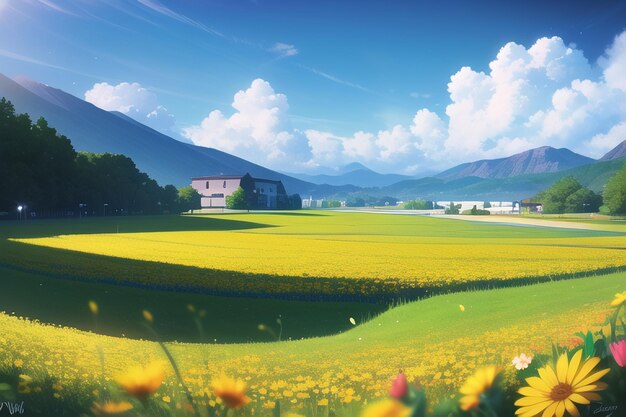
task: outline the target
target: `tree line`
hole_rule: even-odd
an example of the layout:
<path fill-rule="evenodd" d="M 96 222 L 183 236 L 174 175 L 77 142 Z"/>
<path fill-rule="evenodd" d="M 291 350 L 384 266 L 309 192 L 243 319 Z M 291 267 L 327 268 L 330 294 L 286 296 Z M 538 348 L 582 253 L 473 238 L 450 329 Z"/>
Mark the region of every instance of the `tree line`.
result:
<path fill-rule="evenodd" d="M 544 213 L 549 214 L 574 213 L 589 213 L 598 212 L 614 215 L 626 214 L 626 164 L 614 176 L 610 178 L 605 187 L 602 194 L 596 193 L 580 184 L 574 177 L 569 176 L 561 179 L 555 183 L 549 188 L 537 195 L 534 200 L 542 203 L 542 209 Z"/>
<path fill-rule="evenodd" d="M 0 101 L 0 213 L 12 217 L 19 207 L 27 214 L 40 216 L 97 215 L 153 214 L 174 213 L 200 208 L 200 195 L 190 187 L 179 189 L 172 185 L 161 186 L 153 179 L 139 170 L 131 159 L 126 156 L 108 153 L 100 154 L 76 151 L 67 137 L 61 135 L 41 117 L 34 123 L 28 114 L 16 114 L 11 102 L 2 97 Z"/>

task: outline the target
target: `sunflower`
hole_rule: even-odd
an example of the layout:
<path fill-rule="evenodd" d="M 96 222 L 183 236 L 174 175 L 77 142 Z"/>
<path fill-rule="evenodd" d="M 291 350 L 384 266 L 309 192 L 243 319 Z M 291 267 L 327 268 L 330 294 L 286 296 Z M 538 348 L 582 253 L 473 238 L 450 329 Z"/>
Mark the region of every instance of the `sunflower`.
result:
<path fill-rule="evenodd" d="M 125 391 L 141 400 L 145 399 L 156 392 L 160 387 L 164 378 L 164 372 L 160 363 L 152 363 L 145 368 L 140 366 L 131 368 L 125 373 L 117 377 L 116 379 L 118 383 Z"/>
<path fill-rule="evenodd" d="M 108 401 L 102 404 L 94 403 L 91 410 L 97 416 L 101 416 L 118 415 L 123 414 L 133 409 L 133 405 L 128 402 L 124 401 L 120 402 L 112 402 Z"/>
<path fill-rule="evenodd" d="M 409 417 L 411 413 L 411 409 L 396 399 L 383 399 L 367 406 L 361 413 L 360 417 Z"/>
<path fill-rule="evenodd" d="M 595 357 L 582 361 L 582 349 L 574 354 L 570 362 L 566 353 L 559 357 L 556 366 L 556 371 L 549 365 L 539 369 L 539 377 L 533 377 L 525 379 L 529 386 L 521 388 L 518 392 L 524 396 L 516 401 L 515 405 L 520 407 L 515 413 L 521 417 L 532 417 L 540 414 L 544 417 L 562 417 L 566 414 L 573 417 L 580 417 L 580 412 L 575 404 L 588 404 L 592 401 L 599 401 L 601 396 L 595 392 L 607 389 L 607 384 L 599 380 L 611 370 L 609 369 L 592 372 L 601 360 Z"/>
<path fill-rule="evenodd" d="M 464 395 L 460 400 L 460 406 L 462 410 L 467 411 L 476 408 L 480 403 L 480 396 L 486 391 L 491 388 L 499 372 L 498 366 L 489 366 L 488 367 L 480 369 L 471 377 L 467 379 L 464 385 L 460 389 L 460 393 Z"/>
<path fill-rule="evenodd" d="M 213 393 L 218 397 L 230 408 L 237 408 L 244 406 L 250 402 L 250 400 L 246 395 L 246 383 L 242 380 L 229 377 L 223 374 L 221 377 L 213 379 L 212 384 Z"/>
<path fill-rule="evenodd" d="M 611 306 L 613 307 L 617 307 L 623 305 L 625 302 L 626 304 L 626 291 L 625 291 L 621 293 L 616 293 L 615 296 L 614 300 L 611 302 Z"/>

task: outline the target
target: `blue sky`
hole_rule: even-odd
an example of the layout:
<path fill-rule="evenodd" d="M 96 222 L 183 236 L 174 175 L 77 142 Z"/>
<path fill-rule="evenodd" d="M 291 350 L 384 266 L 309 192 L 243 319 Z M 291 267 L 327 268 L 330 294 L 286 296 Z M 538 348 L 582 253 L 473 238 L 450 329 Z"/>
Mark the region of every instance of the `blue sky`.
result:
<path fill-rule="evenodd" d="M 473 158 L 497 157 L 538 145 L 566 146 L 592 156 L 600 156 L 626 132 L 626 109 L 615 104 L 622 100 L 626 36 L 619 38 L 626 28 L 626 4 L 622 1 L 506 1 L 391 2 L 379 1 L 279 1 L 51 0 L 0 0 L 0 72 L 10 76 L 22 75 L 59 88 L 109 110 L 119 110 L 174 137 L 231 152 L 276 169 L 312 172 L 358 160 L 383 172 L 418 173 Z M 491 62 L 503 73 L 514 73 L 516 59 L 527 67 L 513 77 L 492 74 Z"/>

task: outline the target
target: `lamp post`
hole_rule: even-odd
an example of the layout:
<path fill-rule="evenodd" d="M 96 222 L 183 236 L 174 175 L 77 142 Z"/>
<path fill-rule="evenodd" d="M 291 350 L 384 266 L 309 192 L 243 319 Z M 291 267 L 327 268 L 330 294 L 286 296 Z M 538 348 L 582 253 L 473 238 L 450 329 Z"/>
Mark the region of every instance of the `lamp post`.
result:
<path fill-rule="evenodd" d="M 106 209 L 109 204 L 108 203 L 104 203 L 103 206 L 103 217 L 107 216 L 106 215 Z"/>
<path fill-rule="evenodd" d="M 79 218 L 82 218 L 82 209 L 87 206 L 85 203 L 79 203 Z"/>
<path fill-rule="evenodd" d="M 23 208 L 22 204 L 17 206 L 18 216 L 19 220 L 21 220 L 21 215 Z"/>

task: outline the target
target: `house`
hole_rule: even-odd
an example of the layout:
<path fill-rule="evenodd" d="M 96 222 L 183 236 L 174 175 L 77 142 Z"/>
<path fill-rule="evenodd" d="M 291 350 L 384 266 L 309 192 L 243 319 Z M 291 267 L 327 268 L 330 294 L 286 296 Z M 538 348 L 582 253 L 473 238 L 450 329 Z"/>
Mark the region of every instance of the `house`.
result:
<path fill-rule="evenodd" d="M 543 204 L 540 202 L 533 201 L 532 199 L 528 198 L 522 200 L 520 206 L 520 211 L 523 213 L 542 213 L 543 211 Z"/>
<path fill-rule="evenodd" d="M 244 190 L 249 207 L 253 209 L 276 209 L 287 208 L 289 204 L 289 200 L 282 182 L 278 180 L 273 180 L 254 178 L 248 174 L 236 176 L 209 176 L 192 178 L 192 182 L 191 186 L 202 196 L 201 201 L 202 208 L 222 208 L 226 207 L 226 197 L 232 194 L 240 187 Z"/>

